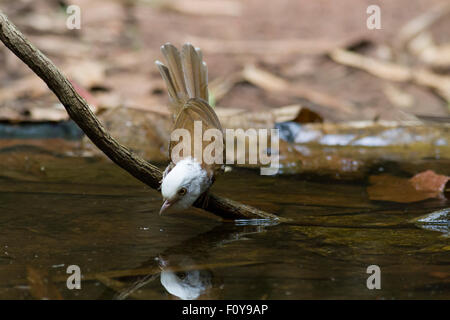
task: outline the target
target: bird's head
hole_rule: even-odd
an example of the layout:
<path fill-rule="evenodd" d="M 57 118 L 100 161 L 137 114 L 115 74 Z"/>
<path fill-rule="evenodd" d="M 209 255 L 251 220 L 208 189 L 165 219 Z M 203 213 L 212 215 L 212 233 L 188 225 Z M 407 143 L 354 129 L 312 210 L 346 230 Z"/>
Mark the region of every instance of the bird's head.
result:
<path fill-rule="evenodd" d="M 181 211 L 190 207 L 198 198 L 202 193 L 206 191 L 209 186 L 209 179 L 206 172 L 197 161 L 191 158 L 187 158 L 178 162 L 172 170 L 162 179 L 161 190 L 164 202 L 159 213 L 167 212 L 170 208 L 170 211 Z"/>

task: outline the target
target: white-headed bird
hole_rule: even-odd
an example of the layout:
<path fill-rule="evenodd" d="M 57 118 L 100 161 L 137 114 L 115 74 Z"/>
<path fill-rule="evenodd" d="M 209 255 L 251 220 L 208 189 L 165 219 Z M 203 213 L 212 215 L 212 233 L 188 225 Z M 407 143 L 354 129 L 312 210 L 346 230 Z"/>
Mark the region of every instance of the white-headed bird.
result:
<path fill-rule="evenodd" d="M 206 63 L 202 59 L 202 52 L 190 44 L 184 44 L 180 53 L 172 44 L 168 43 L 160 47 L 166 61 L 166 65 L 156 60 L 156 64 L 167 86 L 171 108 L 175 121 L 173 129 L 187 129 L 193 141 L 194 134 L 194 123 L 200 121 L 203 130 L 218 129 L 223 137 L 213 142 L 219 144 L 223 159 L 224 150 L 223 131 L 218 118 L 212 107 L 208 103 L 208 80 Z M 181 211 L 190 207 L 200 196 L 207 200 L 207 192 L 215 179 L 215 175 L 222 167 L 223 163 L 205 163 L 203 156 L 199 159 L 194 157 L 195 145 L 191 149 L 191 154 L 183 154 L 175 159 L 171 153 L 177 142 L 172 140 L 169 144 L 169 155 L 171 162 L 165 170 L 161 184 L 161 190 L 164 201 L 159 214 L 168 211 Z M 201 148 L 207 145 L 201 138 Z"/>

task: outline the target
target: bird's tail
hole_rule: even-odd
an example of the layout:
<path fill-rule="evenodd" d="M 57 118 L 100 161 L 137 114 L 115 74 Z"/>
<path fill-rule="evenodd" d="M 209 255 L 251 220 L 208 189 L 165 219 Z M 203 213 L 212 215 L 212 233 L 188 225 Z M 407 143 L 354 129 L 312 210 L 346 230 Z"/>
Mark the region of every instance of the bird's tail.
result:
<path fill-rule="evenodd" d="M 195 98 L 200 98 L 208 102 L 207 68 L 206 64 L 202 59 L 202 54 L 199 48 L 195 48 L 189 43 L 184 44 L 180 53 L 174 45 L 167 43 L 160 48 L 166 60 L 167 66 L 159 61 L 155 62 L 166 84 L 168 91 L 171 104 L 174 109 L 174 115 L 175 117 L 188 99 Z"/>

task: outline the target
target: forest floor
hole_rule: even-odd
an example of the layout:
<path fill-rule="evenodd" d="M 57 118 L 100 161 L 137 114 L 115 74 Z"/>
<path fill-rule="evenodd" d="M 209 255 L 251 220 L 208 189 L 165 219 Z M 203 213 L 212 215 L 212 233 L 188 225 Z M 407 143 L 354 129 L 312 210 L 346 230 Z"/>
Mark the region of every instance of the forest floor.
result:
<path fill-rule="evenodd" d="M 97 111 L 119 107 L 129 107 L 164 113 L 167 103 L 167 96 L 160 76 L 153 62 L 162 58 L 158 48 L 168 41 L 178 46 L 188 41 L 202 49 L 208 65 L 212 90 L 218 106 L 263 112 L 274 108 L 298 104 L 317 112 L 327 121 L 382 120 L 410 120 L 423 115 L 444 118 L 448 116 L 448 91 L 441 94 L 434 83 L 401 78 L 387 65 L 387 74 L 373 75 L 374 70 L 348 66 L 352 61 L 344 63 L 334 54 L 336 49 L 343 49 L 378 61 L 416 70 L 425 69 L 440 77 L 437 82 L 450 82 L 449 65 L 450 19 L 445 19 L 446 1 L 405 0 L 392 2 L 378 1 L 288 1 L 247 0 L 243 1 L 114 1 L 110 0 L 36 1 L 21 0 L 12 2 L 0 0 L 0 7 L 37 47 L 50 57 L 71 79 L 86 99 Z M 66 118 L 65 111 L 57 106 L 57 100 L 23 63 L 1 45 L 0 50 L 0 64 L 4 66 L 0 72 L 0 118 L 4 121 L 29 121 L 56 120 Z M 422 25 L 418 37 L 405 37 L 405 25 L 427 12 L 435 13 L 432 25 Z M 69 30 L 66 26 L 66 6 L 74 4 L 81 8 L 81 30 Z M 381 29 L 368 30 L 366 23 L 369 16 L 365 11 L 370 4 L 379 4 L 381 11 Z M 436 59 L 427 59 L 442 48 L 444 64 L 436 65 Z M 266 72 L 270 77 L 259 81 L 253 79 L 261 73 L 248 73 L 250 67 L 257 67 L 256 72 Z"/>

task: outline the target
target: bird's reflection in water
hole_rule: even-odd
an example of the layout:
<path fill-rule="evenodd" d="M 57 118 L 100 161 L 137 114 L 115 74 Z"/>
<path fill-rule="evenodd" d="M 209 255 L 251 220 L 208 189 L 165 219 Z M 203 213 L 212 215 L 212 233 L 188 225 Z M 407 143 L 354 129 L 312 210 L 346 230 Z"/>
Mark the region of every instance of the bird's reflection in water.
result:
<path fill-rule="evenodd" d="M 226 244 L 244 239 L 249 235 L 259 233 L 265 231 L 265 227 L 276 224 L 269 221 L 248 221 L 240 220 L 234 224 L 230 223 L 225 223 L 214 228 L 204 233 L 182 242 L 176 246 L 167 249 L 156 258 L 159 264 L 160 271 L 159 275 L 161 284 L 164 288 L 172 297 L 185 300 L 206 299 L 220 299 L 222 289 L 224 288 L 223 280 L 212 271 L 212 267 L 220 267 L 220 264 L 215 265 L 208 263 L 209 252 L 214 248 L 222 246 Z M 128 297 L 137 290 L 142 288 L 157 277 L 159 274 L 149 274 L 135 283 L 129 288 L 119 293 L 115 299 L 124 299 Z M 155 258 L 142 265 L 147 268 L 148 264 L 154 264 Z"/>
<path fill-rule="evenodd" d="M 161 268 L 160 279 L 162 286 L 166 289 L 168 293 L 183 300 L 194 300 L 203 295 L 208 295 L 213 287 L 213 272 L 208 269 L 196 269 L 177 271 L 184 266 L 195 266 L 196 264 L 194 260 L 188 256 L 171 256 L 169 260 L 160 259 L 160 266 Z M 175 265 L 179 268 L 170 267 Z"/>

